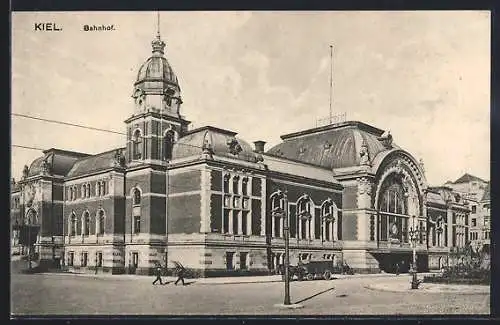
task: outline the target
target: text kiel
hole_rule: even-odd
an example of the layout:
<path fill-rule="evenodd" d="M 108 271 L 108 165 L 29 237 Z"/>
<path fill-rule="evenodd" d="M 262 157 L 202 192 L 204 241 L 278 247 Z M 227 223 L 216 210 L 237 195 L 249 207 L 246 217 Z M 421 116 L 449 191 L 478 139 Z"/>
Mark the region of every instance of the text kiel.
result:
<path fill-rule="evenodd" d="M 61 27 L 56 25 L 56 23 L 50 22 L 45 22 L 43 23 L 35 23 L 34 26 L 34 30 L 37 31 L 61 31 L 62 29 Z"/>

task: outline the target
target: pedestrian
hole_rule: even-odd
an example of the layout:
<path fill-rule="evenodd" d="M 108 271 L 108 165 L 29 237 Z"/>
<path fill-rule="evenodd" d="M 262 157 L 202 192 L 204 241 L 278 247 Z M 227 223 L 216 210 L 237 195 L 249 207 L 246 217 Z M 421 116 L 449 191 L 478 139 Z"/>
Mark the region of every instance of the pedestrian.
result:
<path fill-rule="evenodd" d="M 161 269 L 160 265 L 158 265 L 155 271 L 156 277 L 156 278 L 153 282 L 152 284 L 155 285 L 157 281 L 159 281 L 161 286 L 162 284 L 163 286 L 161 275 Z"/>
<path fill-rule="evenodd" d="M 178 262 L 174 262 L 176 266 L 175 271 L 178 277 L 175 283 L 175 285 L 177 285 L 179 281 L 183 281 L 182 282 L 183 287 L 185 285 L 184 278 L 186 271 L 186 270 L 183 266 L 183 265 Z"/>
<path fill-rule="evenodd" d="M 396 263 L 396 276 L 398 276 L 400 272 L 400 267 L 399 263 Z"/>

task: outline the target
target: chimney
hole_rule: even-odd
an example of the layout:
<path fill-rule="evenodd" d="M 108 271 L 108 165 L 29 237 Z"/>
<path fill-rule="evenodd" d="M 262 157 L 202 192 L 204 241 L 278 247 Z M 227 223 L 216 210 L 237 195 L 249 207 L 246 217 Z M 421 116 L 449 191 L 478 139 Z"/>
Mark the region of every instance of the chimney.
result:
<path fill-rule="evenodd" d="M 263 153 L 264 152 L 264 148 L 266 143 L 265 141 L 256 141 L 254 142 L 255 148 L 255 152 L 259 153 Z"/>

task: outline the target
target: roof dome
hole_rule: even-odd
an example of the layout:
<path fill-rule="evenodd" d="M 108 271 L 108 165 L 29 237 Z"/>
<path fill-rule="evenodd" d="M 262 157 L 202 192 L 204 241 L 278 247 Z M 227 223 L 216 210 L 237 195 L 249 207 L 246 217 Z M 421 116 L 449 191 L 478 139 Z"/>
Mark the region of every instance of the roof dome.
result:
<path fill-rule="evenodd" d="M 358 166 L 363 164 L 362 158 L 360 154 L 363 150 L 367 151 L 369 159 L 372 160 L 381 152 L 390 150 L 390 148 L 399 148 L 392 141 L 392 137 L 389 132 L 389 138 L 384 137 L 384 131 L 364 123 L 355 121 L 349 121 L 294 133 L 282 136 L 283 142 L 271 148 L 267 153 L 274 156 L 302 162 L 330 169 Z"/>
<path fill-rule="evenodd" d="M 160 38 L 159 33 L 156 38 L 152 42 L 152 56 L 143 63 L 139 69 L 137 76 L 136 84 L 146 81 L 161 81 L 172 84 L 178 86 L 178 80 L 171 66 L 168 61 L 164 56 L 164 52 L 165 44 Z"/>

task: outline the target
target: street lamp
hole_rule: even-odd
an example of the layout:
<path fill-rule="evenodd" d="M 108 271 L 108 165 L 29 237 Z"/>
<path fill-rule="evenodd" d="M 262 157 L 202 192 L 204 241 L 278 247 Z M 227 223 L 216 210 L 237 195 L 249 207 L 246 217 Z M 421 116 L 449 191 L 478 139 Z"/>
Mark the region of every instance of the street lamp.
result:
<path fill-rule="evenodd" d="M 417 276 L 417 259 L 416 250 L 417 240 L 420 236 L 423 230 L 417 225 L 416 220 L 416 218 L 413 214 L 412 219 L 412 225 L 408 231 L 410 239 L 412 244 L 413 254 L 413 260 L 412 267 L 410 271 L 412 275 L 412 279 L 411 286 L 412 289 L 418 289 L 419 283 Z"/>
<path fill-rule="evenodd" d="M 283 231 L 285 247 L 284 269 L 285 283 L 284 305 L 291 305 L 290 298 L 290 277 L 289 268 L 290 264 L 289 255 L 289 220 L 287 211 L 288 203 L 287 194 L 282 192 L 278 199 L 284 204 L 280 204 L 278 209 L 273 212 L 273 218 L 277 216 L 284 219 L 283 226 Z"/>

